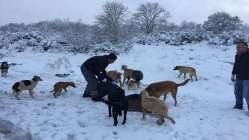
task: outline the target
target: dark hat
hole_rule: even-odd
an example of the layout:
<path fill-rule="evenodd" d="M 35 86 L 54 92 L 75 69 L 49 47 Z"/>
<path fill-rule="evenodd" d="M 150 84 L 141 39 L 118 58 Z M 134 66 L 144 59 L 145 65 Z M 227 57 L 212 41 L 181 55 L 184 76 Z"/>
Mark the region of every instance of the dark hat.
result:
<path fill-rule="evenodd" d="M 245 41 L 241 39 L 238 39 L 236 42 L 236 44 L 242 44 L 247 47 L 248 47 L 248 43 Z"/>
<path fill-rule="evenodd" d="M 114 53 L 110 53 L 108 56 L 108 58 L 112 60 L 116 60 L 117 58 L 117 57 Z"/>

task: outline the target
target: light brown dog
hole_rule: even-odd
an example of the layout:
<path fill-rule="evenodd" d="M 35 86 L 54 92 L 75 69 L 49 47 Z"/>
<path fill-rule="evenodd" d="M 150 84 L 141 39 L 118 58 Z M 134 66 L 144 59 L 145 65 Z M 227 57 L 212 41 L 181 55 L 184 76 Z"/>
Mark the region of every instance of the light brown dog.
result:
<path fill-rule="evenodd" d="M 107 73 L 107 76 L 112 80 L 119 83 L 119 84 L 121 88 L 121 77 L 122 73 L 121 73 L 116 70 L 112 71 L 108 71 Z"/>
<path fill-rule="evenodd" d="M 16 99 L 20 100 L 18 99 L 20 99 L 19 96 L 20 95 L 22 91 L 27 90 L 28 90 L 31 97 L 33 98 L 34 91 L 32 90 L 35 88 L 39 81 L 43 81 L 42 80 L 39 76 L 32 76 L 34 77 L 30 80 L 24 80 L 16 82 L 12 87 L 13 93 L 14 96 L 15 94 Z"/>
<path fill-rule="evenodd" d="M 63 89 L 66 93 L 67 92 L 67 88 L 70 86 L 75 88 L 76 87 L 74 83 L 75 82 L 58 82 L 54 84 L 54 89 L 51 91 L 49 92 L 53 92 L 53 94 L 55 98 L 60 95 L 60 94 L 62 91 Z"/>
<path fill-rule="evenodd" d="M 125 81 L 127 85 L 130 79 L 132 79 L 136 81 L 138 85 L 139 88 L 140 81 L 143 79 L 143 75 L 142 71 L 138 70 L 128 69 L 129 68 L 125 65 L 123 65 L 122 64 L 121 69 L 124 70 L 123 76 L 123 80 L 122 85 L 124 86 Z"/>
<path fill-rule="evenodd" d="M 174 119 L 168 116 L 168 108 L 166 104 L 166 103 L 155 97 L 151 96 L 149 96 L 149 94 L 146 90 L 142 90 L 140 94 L 141 94 L 141 105 L 143 113 L 143 118 L 145 121 L 145 117 L 147 112 L 151 112 L 152 114 L 156 114 L 154 115 L 160 119 L 158 121 L 157 119 L 157 124 L 159 125 L 163 124 L 165 120 L 163 119 L 165 118 L 169 119 L 174 125 L 175 123 Z"/>
<path fill-rule="evenodd" d="M 145 90 L 149 93 L 150 96 L 153 96 L 157 98 L 160 98 L 160 96 L 164 95 L 164 100 L 166 100 L 166 97 L 169 92 L 170 92 L 173 99 L 174 99 L 175 105 L 176 107 L 177 101 L 176 97 L 177 93 L 177 90 L 179 86 L 183 86 L 187 84 L 190 79 L 185 80 L 183 83 L 178 84 L 172 81 L 164 81 L 150 84 Z"/>
<path fill-rule="evenodd" d="M 184 79 L 186 79 L 186 74 L 189 73 L 191 81 L 193 81 L 193 77 L 194 75 L 196 82 L 197 80 L 197 76 L 196 71 L 193 67 L 179 66 L 175 66 L 173 70 L 179 70 L 180 73 L 179 73 L 178 77 L 179 79 L 183 72 L 184 76 Z"/>

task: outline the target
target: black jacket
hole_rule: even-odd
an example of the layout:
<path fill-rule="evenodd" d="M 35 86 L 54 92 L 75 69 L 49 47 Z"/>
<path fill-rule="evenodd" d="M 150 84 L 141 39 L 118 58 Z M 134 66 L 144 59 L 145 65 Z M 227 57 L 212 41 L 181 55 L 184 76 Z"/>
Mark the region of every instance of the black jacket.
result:
<path fill-rule="evenodd" d="M 239 80 L 249 80 L 249 50 L 245 53 L 240 55 L 236 55 L 235 58 L 235 62 L 233 68 L 232 74 L 235 74 L 236 75 L 236 79 Z"/>
<path fill-rule="evenodd" d="M 87 70 L 88 70 L 98 76 L 98 79 L 101 80 L 105 78 L 106 78 L 106 72 L 105 70 L 108 65 L 108 56 L 106 55 L 102 55 L 104 56 L 95 56 L 88 59 L 83 63 L 83 66 L 85 66 Z"/>

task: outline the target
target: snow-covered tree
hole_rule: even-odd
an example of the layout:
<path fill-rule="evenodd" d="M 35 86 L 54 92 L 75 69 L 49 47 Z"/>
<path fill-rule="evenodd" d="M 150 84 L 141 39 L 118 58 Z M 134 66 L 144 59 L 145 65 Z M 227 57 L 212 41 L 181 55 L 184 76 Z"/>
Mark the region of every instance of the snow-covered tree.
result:
<path fill-rule="evenodd" d="M 203 27 L 206 31 L 210 31 L 214 33 L 215 34 L 219 34 L 225 31 L 233 31 L 239 28 L 240 25 L 241 27 L 241 20 L 236 16 L 234 17 L 229 14 L 230 13 L 222 12 L 216 12 L 208 17 L 208 20 L 204 22 Z"/>

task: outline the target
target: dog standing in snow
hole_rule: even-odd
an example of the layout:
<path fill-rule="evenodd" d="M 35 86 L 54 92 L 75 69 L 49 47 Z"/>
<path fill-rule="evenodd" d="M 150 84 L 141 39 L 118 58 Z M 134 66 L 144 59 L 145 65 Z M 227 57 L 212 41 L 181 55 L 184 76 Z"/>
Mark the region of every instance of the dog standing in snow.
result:
<path fill-rule="evenodd" d="M 0 66 L 1 74 L 2 77 L 7 77 L 9 66 L 9 64 L 5 61 L 3 62 L 2 62 Z"/>
<path fill-rule="evenodd" d="M 43 81 L 42 80 L 39 76 L 32 76 L 34 77 L 30 80 L 22 80 L 17 82 L 12 86 L 13 94 L 14 96 L 15 94 L 16 99 L 20 100 L 18 99 L 20 99 L 19 96 L 20 95 L 22 91 L 27 90 L 28 90 L 31 97 L 33 98 L 34 91 L 32 90 L 35 88 L 39 81 Z"/>
<path fill-rule="evenodd" d="M 76 87 L 74 82 L 58 82 L 54 84 L 54 89 L 51 91 L 49 92 L 53 92 L 53 94 L 55 98 L 60 95 L 60 93 L 64 90 L 66 92 L 67 92 L 67 88 L 71 86 L 71 87 L 75 88 Z"/>

